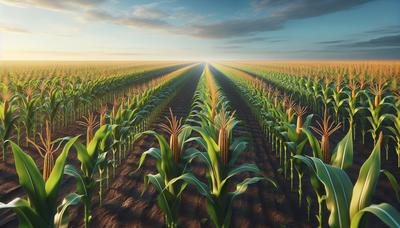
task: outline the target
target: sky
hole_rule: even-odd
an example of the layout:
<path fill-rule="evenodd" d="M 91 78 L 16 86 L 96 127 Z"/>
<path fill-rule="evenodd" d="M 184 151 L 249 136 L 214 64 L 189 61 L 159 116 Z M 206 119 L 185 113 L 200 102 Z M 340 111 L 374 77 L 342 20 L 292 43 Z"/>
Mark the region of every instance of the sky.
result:
<path fill-rule="evenodd" d="M 161 0 L 157 1 L 141 0 L 130 1 L 119 0 L 0 0 L 0 60 L 202 60 L 276 60 L 309 59 L 400 59 L 400 0 L 209 0 Z"/>

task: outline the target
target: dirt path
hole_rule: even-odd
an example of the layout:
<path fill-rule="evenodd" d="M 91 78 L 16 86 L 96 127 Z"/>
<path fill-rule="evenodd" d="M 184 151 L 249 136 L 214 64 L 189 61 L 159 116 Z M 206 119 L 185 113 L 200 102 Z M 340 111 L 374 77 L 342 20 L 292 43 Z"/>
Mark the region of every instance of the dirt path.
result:
<path fill-rule="evenodd" d="M 240 162 L 255 163 L 263 171 L 265 175 L 274 179 L 280 187 L 276 190 L 272 185 L 266 182 L 262 182 L 249 188 L 247 193 L 237 200 L 234 205 L 232 227 L 310 227 L 307 223 L 304 212 L 299 212 L 295 200 L 290 197 L 290 190 L 280 175 L 277 175 L 279 161 L 269 149 L 270 148 L 264 138 L 262 131 L 247 105 L 241 98 L 233 83 L 214 68 L 212 70 L 224 92 L 231 102 L 232 108 L 236 110 L 240 121 L 242 121 L 240 126 L 241 134 L 246 131 L 250 139 L 250 150 L 241 156 Z"/>

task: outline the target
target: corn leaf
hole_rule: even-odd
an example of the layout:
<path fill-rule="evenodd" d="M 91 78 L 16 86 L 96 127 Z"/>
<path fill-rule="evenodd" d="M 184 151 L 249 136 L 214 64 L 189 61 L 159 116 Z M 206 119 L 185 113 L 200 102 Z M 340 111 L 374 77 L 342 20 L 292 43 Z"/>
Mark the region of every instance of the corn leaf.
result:
<path fill-rule="evenodd" d="M 24 188 L 28 195 L 29 200 L 32 207 L 43 217 L 47 216 L 48 206 L 46 202 L 46 197 L 45 184 L 40 172 L 33 160 L 29 155 L 22 151 L 22 150 L 16 143 L 10 142 L 14 156 L 16 171 L 18 175 L 20 185 Z"/>
<path fill-rule="evenodd" d="M 323 156 L 321 148 L 318 140 L 308 129 L 302 128 L 302 130 L 306 135 L 308 139 L 310 145 L 313 151 L 313 157 L 316 157 L 320 159 L 323 159 Z"/>
<path fill-rule="evenodd" d="M 76 205 L 81 202 L 81 200 L 82 196 L 75 193 L 70 193 L 64 198 L 62 204 L 58 207 L 57 212 L 57 213 L 55 216 L 54 223 L 55 227 L 60 228 L 68 228 L 69 218 L 67 213 L 67 209 L 71 206 Z"/>
<path fill-rule="evenodd" d="M 378 142 L 375 146 L 370 156 L 364 163 L 360 169 L 359 175 L 355 185 L 353 189 L 353 194 L 350 206 L 350 216 L 352 217 L 359 211 L 368 206 L 371 202 L 373 194 L 374 194 L 379 177 L 381 168 L 381 154 L 380 143 Z"/>
<path fill-rule="evenodd" d="M 0 210 L 3 209 L 13 209 L 17 215 L 19 223 L 19 227 L 24 228 L 28 228 L 45 227 L 49 225 L 45 220 L 38 215 L 34 209 L 30 206 L 29 202 L 25 200 L 20 198 L 17 198 L 6 204 L 0 202 Z"/>
<path fill-rule="evenodd" d="M 331 162 L 332 166 L 345 170 L 349 168 L 352 165 L 353 161 L 353 138 L 352 134 L 353 130 L 351 127 L 348 132 L 344 138 L 340 141 L 334 150 L 332 155 Z"/>
<path fill-rule="evenodd" d="M 46 180 L 45 188 L 47 195 L 47 202 L 51 205 L 56 205 L 56 203 L 60 186 L 64 172 L 65 163 L 72 145 L 76 142 L 79 137 L 80 136 L 77 136 L 69 141 L 65 146 L 56 161 L 53 169 L 47 181 Z"/>
<path fill-rule="evenodd" d="M 400 213 L 394 207 L 389 204 L 385 203 L 380 203 L 382 204 L 375 205 L 371 205 L 357 212 L 352 219 L 351 224 L 351 228 L 356 228 L 360 227 L 360 221 L 361 223 L 363 217 L 366 213 L 370 213 L 376 216 L 377 217 L 390 228 L 396 228 L 400 227 Z"/>
<path fill-rule="evenodd" d="M 193 185 L 197 189 L 200 194 L 206 197 L 209 201 L 213 202 L 213 200 L 209 192 L 210 192 L 208 186 L 199 180 L 191 173 L 186 173 L 169 181 L 168 184 L 165 188 L 167 188 L 172 185 L 178 181 L 182 180 L 188 184 Z"/>
<path fill-rule="evenodd" d="M 328 222 L 331 227 L 337 227 L 342 228 L 349 227 L 350 223 L 350 219 L 349 215 L 348 210 L 350 204 L 351 196 L 352 184 L 347 174 L 341 169 L 325 164 L 319 158 L 310 157 L 315 167 L 316 175 L 319 180 L 324 186 L 327 198 L 326 203 L 327 207 L 330 212 L 330 214 Z"/>
<path fill-rule="evenodd" d="M 388 179 L 396 195 L 396 198 L 399 203 L 400 201 L 400 186 L 395 176 L 387 170 L 381 170 L 382 173 L 385 174 L 385 175 Z"/>
<path fill-rule="evenodd" d="M 147 156 L 148 155 L 153 157 L 158 160 L 161 160 L 161 154 L 160 149 L 156 148 L 150 148 L 150 149 L 142 153 L 141 157 L 140 158 L 138 168 L 137 167 L 136 171 L 140 169 Z"/>

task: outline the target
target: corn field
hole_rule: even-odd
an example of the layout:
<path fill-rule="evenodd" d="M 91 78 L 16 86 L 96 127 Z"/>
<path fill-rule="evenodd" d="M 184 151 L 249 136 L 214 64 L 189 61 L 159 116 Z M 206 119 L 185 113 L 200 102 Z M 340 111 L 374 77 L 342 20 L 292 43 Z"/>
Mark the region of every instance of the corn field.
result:
<path fill-rule="evenodd" d="M 1 148 L 0 171 L 0 227 L 215 227 L 219 228 L 236 227 L 400 227 L 400 61 L 230 61 L 206 63 L 200 62 L 147 61 L 143 62 L 4 62 L 0 64 L 0 142 Z"/>

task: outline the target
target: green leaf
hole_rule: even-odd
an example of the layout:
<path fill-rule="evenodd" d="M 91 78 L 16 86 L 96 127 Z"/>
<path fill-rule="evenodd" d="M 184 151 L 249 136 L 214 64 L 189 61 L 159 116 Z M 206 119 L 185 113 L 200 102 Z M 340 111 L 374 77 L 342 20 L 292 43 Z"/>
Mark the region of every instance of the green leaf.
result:
<path fill-rule="evenodd" d="M 86 147 L 82 144 L 78 142 L 77 141 L 74 145 L 74 147 L 75 147 L 78 159 L 80 161 L 82 170 L 86 176 L 90 176 L 91 171 L 93 170 L 93 166 L 92 161 Z"/>
<path fill-rule="evenodd" d="M 236 189 L 232 194 L 233 195 L 232 200 L 236 197 L 246 192 L 247 189 L 249 185 L 254 184 L 260 181 L 266 179 L 263 177 L 253 177 L 251 178 L 247 178 L 243 181 L 241 183 L 237 184 Z M 270 182 L 273 183 L 275 186 L 275 182 Z"/>
<path fill-rule="evenodd" d="M 369 157 L 364 163 L 360 169 L 359 175 L 355 185 L 353 189 L 353 194 L 350 206 L 350 216 L 353 217 L 357 212 L 370 205 L 372 198 L 373 194 L 374 194 L 379 177 L 381 168 L 381 158 L 380 139 L 378 141 Z"/>
<path fill-rule="evenodd" d="M 345 170 L 351 166 L 353 161 L 353 138 L 352 134 L 353 130 L 351 127 L 348 132 L 344 138 L 338 143 L 336 148 L 334 149 L 333 154 L 331 160 L 332 166 Z"/>
<path fill-rule="evenodd" d="M 376 216 L 384 223 L 389 227 L 393 228 L 397 228 L 400 227 L 400 214 L 394 207 L 389 204 L 385 203 L 380 203 L 382 204 L 375 205 L 371 205 L 357 212 L 352 219 L 351 224 L 351 228 L 358 228 L 363 217 L 366 213 L 370 213 L 375 215 Z"/>
<path fill-rule="evenodd" d="M 228 174 L 225 179 L 223 179 L 220 185 L 220 189 L 222 189 L 224 187 L 225 183 L 227 183 L 229 179 L 233 177 L 238 174 L 245 172 L 260 173 L 261 173 L 261 170 L 254 164 L 243 164 L 241 165 L 230 170 L 229 170 Z"/>
<path fill-rule="evenodd" d="M 28 201 L 25 200 L 20 198 L 17 198 L 6 204 L 0 202 L 0 210 L 3 209 L 13 209 L 17 215 L 19 223 L 19 227 L 24 228 L 28 228 L 45 227 L 49 226 L 49 221 L 44 221 L 36 212 L 30 205 Z"/>
<path fill-rule="evenodd" d="M 69 153 L 70 149 L 74 143 L 78 140 L 79 136 L 77 136 L 69 141 L 64 147 L 61 153 L 58 157 L 56 161 L 53 169 L 47 181 L 46 180 L 45 188 L 47 195 L 47 200 L 48 204 L 55 207 L 57 200 L 60 186 L 64 172 L 65 163 Z"/>
<path fill-rule="evenodd" d="M 229 165 L 233 166 L 237 160 L 240 154 L 246 149 L 248 144 L 245 140 L 242 139 L 240 140 L 235 141 L 230 149 L 231 150 L 230 155 Z"/>
<path fill-rule="evenodd" d="M 166 186 L 164 185 L 164 181 L 161 175 L 160 174 L 152 175 L 154 174 L 149 174 L 145 176 L 145 181 L 144 179 L 145 185 L 145 190 L 147 187 L 149 183 L 150 185 L 150 183 L 156 188 L 159 193 L 157 200 L 158 204 L 164 212 L 168 217 L 172 217 L 173 216 L 173 212 L 170 203 L 170 198 L 171 198 L 168 194 L 169 192 L 165 190 Z"/>
<path fill-rule="evenodd" d="M 310 145 L 313 151 L 313 156 L 319 158 L 319 159 L 323 159 L 323 156 L 320 145 L 318 140 L 308 129 L 302 128 L 302 130 L 306 135 L 308 139 Z"/>
<path fill-rule="evenodd" d="M 139 170 L 143 164 L 143 162 L 144 162 L 147 155 L 149 155 L 153 157 L 158 160 L 161 160 L 161 154 L 160 149 L 156 148 L 150 148 L 150 149 L 142 153 L 142 154 L 140 158 L 138 167 L 135 171 Z"/>
<path fill-rule="evenodd" d="M 47 216 L 48 208 L 46 201 L 47 195 L 46 197 L 45 185 L 44 181 L 38 168 L 31 157 L 23 151 L 16 143 L 10 142 L 11 146 L 14 156 L 16 171 L 19 177 L 19 181 L 20 185 L 24 188 L 28 195 L 31 206 L 43 217 Z"/>
<path fill-rule="evenodd" d="M 186 173 L 169 181 L 167 186 L 164 187 L 167 188 L 172 185 L 178 181 L 182 180 L 188 184 L 193 185 L 197 189 L 200 194 L 206 197 L 209 201 L 213 202 L 213 200 L 209 192 L 210 192 L 208 186 L 199 180 L 191 173 Z"/>
<path fill-rule="evenodd" d="M 78 193 L 84 195 L 84 196 L 88 196 L 88 191 L 85 184 L 84 178 L 80 173 L 74 166 L 70 165 L 66 165 L 64 169 L 64 174 L 68 175 L 75 178 L 77 182 L 77 189 Z"/>
<path fill-rule="evenodd" d="M 385 174 L 385 175 L 388 179 L 396 195 L 396 198 L 399 203 L 400 201 L 400 186 L 395 176 L 387 170 L 381 170 L 381 172 Z"/>
<path fill-rule="evenodd" d="M 68 228 L 69 218 L 67 212 L 68 207 L 75 205 L 76 205 L 81 202 L 81 200 L 82 196 L 75 193 L 70 193 L 64 198 L 62 204 L 58 207 L 57 212 L 56 216 L 55 214 L 54 223 L 55 227 L 60 228 Z"/>
<path fill-rule="evenodd" d="M 183 159 L 189 163 L 195 158 L 199 158 L 200 160 L 204 162 L 208 169 L 211 169 L 211 162 L 209 158 L 207 153 L 199 151 L 198 149 L 194 148 L 189 148 L 185 151 L 185 155 Z"/>
<path fill-rule="evenodd" d="M 160 170 L 157 170 L 164 176 L 165 176 L 169 175 L 174 172 L 173 165 L 174 164 L 172 156 L 172 152 L 166 139 L 160 134 L 154 131 L 147 131 L 143 133 L 146 134 L 155 136 L 158 141 L 160 147 L 161 163 Z"/>
<path fill-rule="evenodd" d="M 350 223 L 349 211 L 348 210 L 352 194 L 352 184 L 346 172 L 341 169 L 325 164 L 321 160 L 317 158 L 311 157 L 315 167 L 316 173 L 317 178 L 321 181 L 324 186 L 327 198 L 326 199 L 326 204 L 330 214 L 328 222 L 331 227 L 337 227 L 344 228 L 349 227 Z"/>

